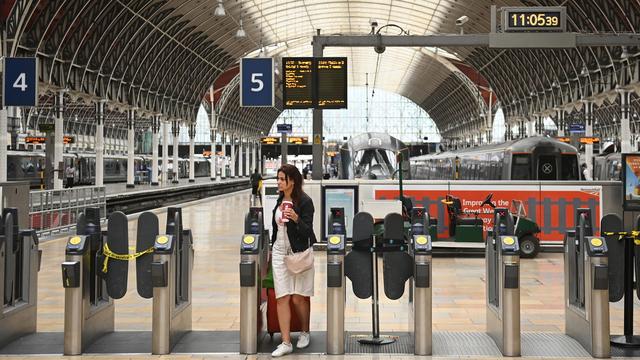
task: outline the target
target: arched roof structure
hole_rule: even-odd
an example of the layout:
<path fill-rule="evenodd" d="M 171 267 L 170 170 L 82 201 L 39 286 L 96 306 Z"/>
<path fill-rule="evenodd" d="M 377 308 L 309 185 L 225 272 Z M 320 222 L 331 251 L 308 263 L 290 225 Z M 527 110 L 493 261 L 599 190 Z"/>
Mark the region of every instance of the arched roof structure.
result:
<path fill-rule="evenodd" d="M 40 59 L 41 105 L 28 115 L 30 125 L 45 119 L 53 112 L 53 93 L 68 88 L 66 117 L 74 127 L 89 129 L 95 100 L 107 99 L 107 121 L 115 129 L 123 128 L 126 118 L 125 109 L 137 108 L 136 127 L 149 127 L 151 115 L 187 122 L 195 121 L 198 108 L 217 79 L 236 66 L 242 56 L 259 54 L 280 58 L 284 56 L 312 56 L 311 38 L 319 28 L 324 35 L 358 35 L 370 33 L 369 18 L 377 19 L 380 26 L 394 24 L 403 29 L 406 36 L 458 32 L 454 21 L 464 14 L 471 19 L 464 27 L 465 33 L 486 33 L 490 31 L 490 6 L 567 6 L 568 32 L 637 33 L 640 26 L 640 0 L 581 1 L 535 0 L 367 0 L 224 0 L 227 16 L 214 16 L 215 0 L 5 0 L 0 7 L 0 20 L 5 28 L 6 54 L 14 56 L 36 56 Z M 616 132 L 615 120 L 620 111 L 616 89 L 625 88 L 635 92 L 631 97 L 633 114 L 639 114 L 640 46 L 606 47 L 553 50 L 503 50 L 467 47 L 435 50 L 423 48 L 388 48 L 381 56 L 369 48 L 327 48 L 324 56 L 349 56 L 349 84 L 374 86 L 398 93 L 416 102 L 430 114 L 445 137 L 486 128 L 487 89 L 454 63 L 459 62 L 473 69 L 486 80 L 505 111 L 507 120 L 530 119 L 537 114 L 554 115 L 560 108 L 570 114 L 581 109 L 582 100 L 595 101 L 596 128 Z M 219 113 L 217 127 L 246 134 L 258 134 L 269 129 L 280 112 L 280 98 L 274 109 L 239 109 L 237 79 L 226 81 L 214 105 Z M 247 35 L 243 40 L 234 37 L 241 19 Z M 398 34 L 398 28 L 390 26 L 383 29 L 382 34 Z"/>

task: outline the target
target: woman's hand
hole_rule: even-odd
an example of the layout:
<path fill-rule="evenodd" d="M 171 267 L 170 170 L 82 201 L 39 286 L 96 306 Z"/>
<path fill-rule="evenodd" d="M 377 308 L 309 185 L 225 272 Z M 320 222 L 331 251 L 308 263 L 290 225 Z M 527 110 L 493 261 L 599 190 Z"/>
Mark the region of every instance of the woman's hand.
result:
<path fill-rule="evenodd" d="M 294 208 L 287 208 L 289 209 L 285 209 L 284 216 L 285 214 L 286 218 L 293 220 L 296 224 L 297 222 L 298 224 L 299 216 L 293 209 Z"/>

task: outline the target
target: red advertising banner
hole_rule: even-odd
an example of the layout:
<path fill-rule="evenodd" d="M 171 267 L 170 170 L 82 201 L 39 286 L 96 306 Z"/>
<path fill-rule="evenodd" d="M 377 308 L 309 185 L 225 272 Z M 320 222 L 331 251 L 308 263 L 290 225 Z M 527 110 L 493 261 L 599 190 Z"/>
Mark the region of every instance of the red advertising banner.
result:
<path fill-rule="evenodd" d="M 566 230 L 575 227 L 575 209 L 580 208 L 591 208 L 595 220 L 594 231 L 599 233 L 599 227 L 602 188 L 598 186 L 530 185 L 433 185 L 429 186 L 421 185 L 405 185 L 404 195 L 412 199 L 414 206 L 425 207 L 432 218 L 438 218 L 438 239 L 446 239 L 449 235 L 449 218 L 446 205 L 441 202 L 447 194 L 454 196 L 460 199 L 462 211 L 468 217 L 473 218 L 477 217 L 482 219 L 484 231 L 491 230 L 493 218 L 493 210 L 490 206 L 479 207 L 489 193 L 493 193 L 492 201 L 498 207 L 509 208 L 513 213 L 517 213 L 534 221 L 542 231 L 537 236 L 542 242 L 563 242 Z M 397 199 L 399 192 L 396 187 L 384 185 L 374 188 L 374 199 Z"/>

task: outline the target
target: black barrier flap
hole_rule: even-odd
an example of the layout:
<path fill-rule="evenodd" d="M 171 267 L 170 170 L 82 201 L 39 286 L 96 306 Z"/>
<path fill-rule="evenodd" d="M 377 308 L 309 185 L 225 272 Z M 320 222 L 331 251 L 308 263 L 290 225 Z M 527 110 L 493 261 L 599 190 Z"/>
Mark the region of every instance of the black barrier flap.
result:
<path fill-rule="evenodd" d="M 256 265 L 255 261 L 251 260 L 250 262 L 240 262 L 240 283 L 241 287 L 252 287 L 256 285 L 255 270 Z"/>
<path fill-rule="evenodd" d="M 416 288 L 430 288 L 430 263 L 416 263 L 415 268 L 414 279 Z"/>
<path fill-rule="evenodd" d="M 608 260 L 609 302 L 619 302 L 624 297 L 624 261 L 625 241 L 620 239 L 620 236 L 616 234 L 623 230 L 622 219 L 616 214 L 606 214 L 601 221 L 601 230 L 607 246 L 608 252 Z M 606 235 L 606 233 L 617 233 L 612 235 Z"/>
<path fill-rule="evenodd" d="M 384 234 L 383 238 L 384 242 L 392 244 L 397 243 L 401 244 L 404 243 L 404 221 L 401 214 L 396 213 L 390 213 L 385 216 L 384 221 Z"/>
<path fill-rule="evenodd" d="M 342 287 L 342 281 L 343 277 L 342 272 L 342 267 L 340 263 L 327 263 L 327 286 L 331 288 L 335 288 Z"/>
<path fill-rule="evenodd" d="M 387 252 L 383 253 L 384 292 L 387 297 L 392 300 L 396 300 L 403 296 L 405 288 L 405 282 L 413 276 L 413 258 L 407 253 L 403 251 L 397 251 L 393 252 Z"/>

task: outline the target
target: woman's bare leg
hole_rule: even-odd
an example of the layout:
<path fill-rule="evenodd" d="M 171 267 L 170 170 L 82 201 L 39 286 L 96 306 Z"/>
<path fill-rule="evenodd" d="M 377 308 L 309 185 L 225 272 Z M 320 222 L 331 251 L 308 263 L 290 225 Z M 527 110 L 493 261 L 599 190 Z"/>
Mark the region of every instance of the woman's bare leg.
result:
<path fill-rule="evenodd" d="M 290 303 L 291 295 L 286 295 L 276 299 L 277 303 L 278 323 L 279 321 L 280 330 L 283 342 L 291 343 L 290 332 L 291 313 L 290 308 Z"/>
<path fill-rule="evenodd" d="M 306 301 L 304 296 L 300 295 L 292 295 L 292 301 L 297 315 L 301 322 L 303 332 L 309 332 L 310 322 L 310 307 L 308 302 Z"/>

